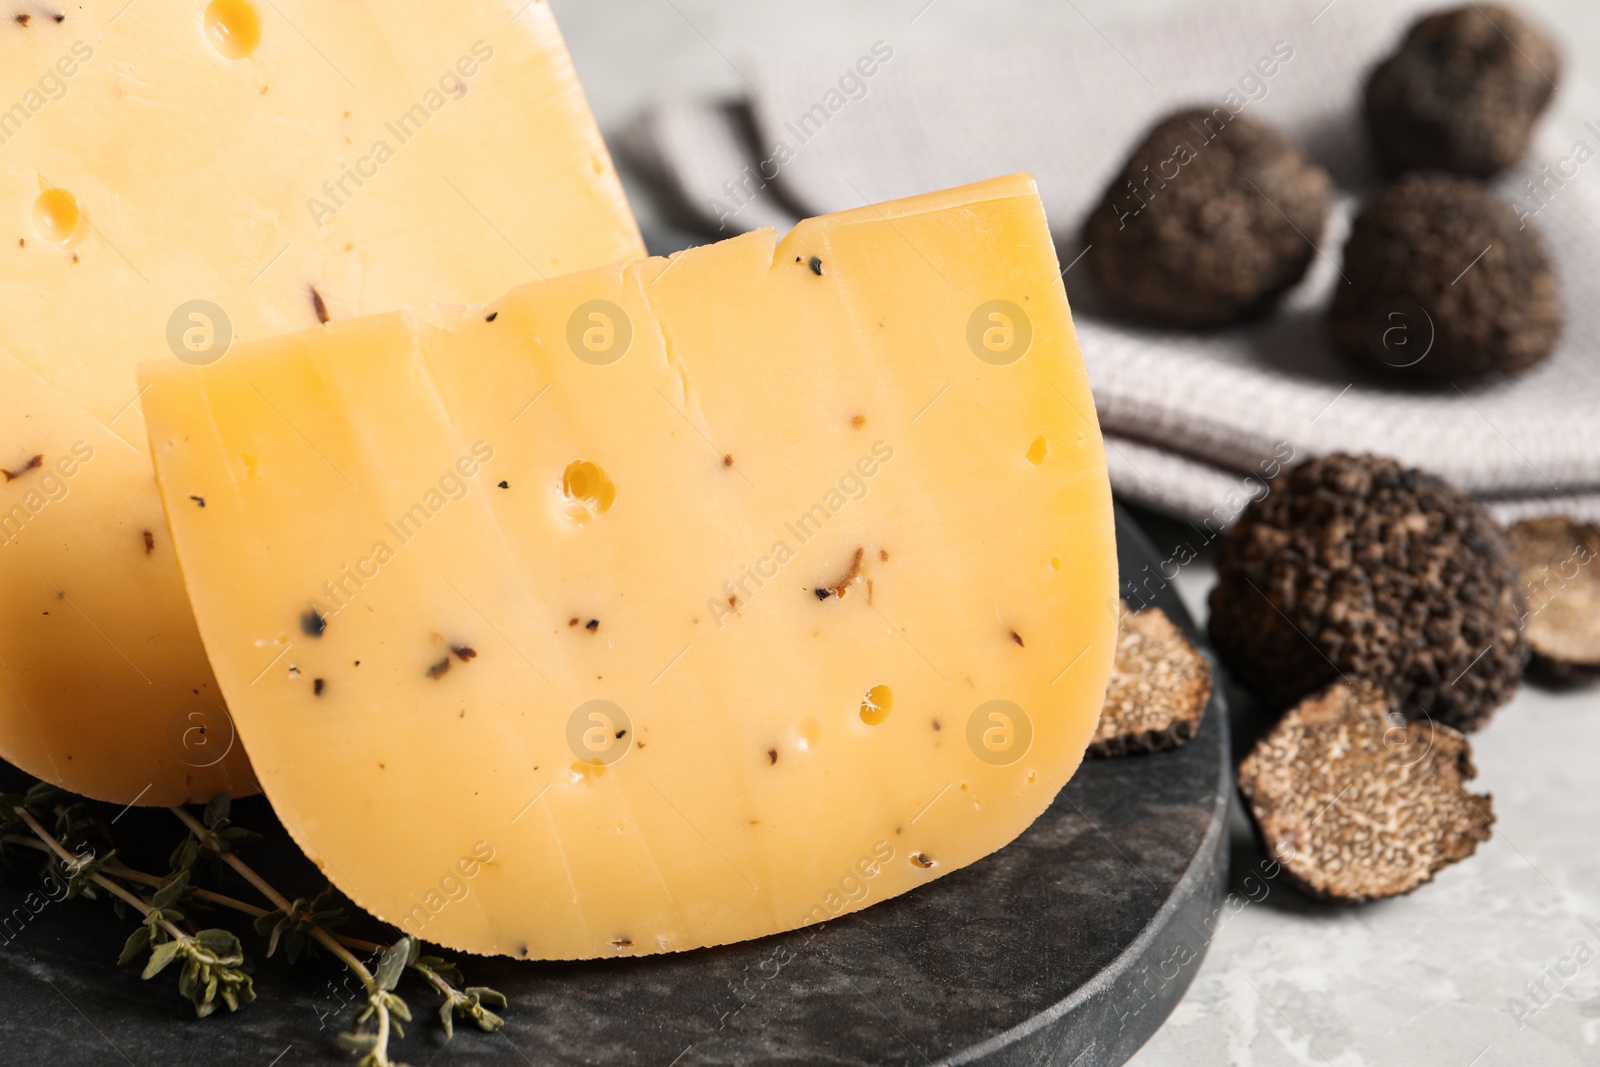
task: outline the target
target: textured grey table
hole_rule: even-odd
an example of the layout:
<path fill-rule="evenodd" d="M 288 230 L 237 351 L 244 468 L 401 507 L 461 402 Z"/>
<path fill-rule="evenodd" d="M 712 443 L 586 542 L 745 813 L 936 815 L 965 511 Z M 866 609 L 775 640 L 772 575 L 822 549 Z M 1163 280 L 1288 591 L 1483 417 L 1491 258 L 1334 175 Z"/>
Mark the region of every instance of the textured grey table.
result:
<path fill-rule="evenodd" d="M 1495 794 L 1498 833 L 1476 856 L 1410 897 L 1354 910 L 1320 907 L 1248 877 L 1262 858 L 1242 826 L 1236 826 L 1232 901 L 1190 991 L 1167 1024 L 1133 1060 L 1134 1067 L 1425 1064 L 1471 1067 L 1600 1063 L 1600 692 L 1554 695 L 1533 690 L 1522 694 L 1474 741 L 1481 788 Z M 734 65 L 765 54 L 853 58 L 860 44 L 885 36 L 907 52 L 935 55 L 1057 34 L 1102 32 L 1110 48 L 1143 19 L 1200 3 L 1171 0 L 827 0 L 786 4 L 740 0 L 552 0 L 603 126 L 615 127 L 660 92 L 737 94 L 745 85 Z M 1600 5 L 1590 0 L 1525 0 L 1524 6 L 1559 28 L 1569 67 L 1552 121 L 1578 135 L 1584 121 L 1600 120 Z M 1197 618 L 1203 619 L 1210 558 L 1202 556 L 1176 582 Z M 1151 528 L 1160 547 L 1171 547 L 1190 534 L 1177 525 Z M 1283 0 L 1315 14 L 1328 0 Z M 651 221 L 645 189 L 633 187 L 637 207 Z M 1573 950 L 1581 940 L 1594 957 L 1579 965 Z"/>

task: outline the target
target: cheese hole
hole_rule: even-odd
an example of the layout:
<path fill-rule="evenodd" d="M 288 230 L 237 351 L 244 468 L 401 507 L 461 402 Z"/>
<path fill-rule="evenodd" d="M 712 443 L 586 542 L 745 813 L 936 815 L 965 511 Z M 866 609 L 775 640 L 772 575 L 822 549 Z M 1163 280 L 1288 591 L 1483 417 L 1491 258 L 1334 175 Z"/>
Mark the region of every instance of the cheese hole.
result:
<path fill-rule="evenodd" d="M 1062 568 L 1062 561 L 1060 556 L 1052 556 L 1049 561 L 1050 567 L 1055 571 L 1060 571 Z"/>
<path fill-rule="evenodd" d="M 84 216 L 76 199 L 68 191 L 58 188 L 50 188 L 42 192 L 34 204 L 33 216 L 36 229 L 45 239 L 62 246 L 69 247 L 78 244 L 87 228 Z"/>
<path fill-rule="evenodd" d="M 803 751 L 810 751 L 819 744 L 821 735 L 821 722 L 814 716 L 808 716 L 800 723 L 799 730 L 800 736 L 797 742 L 797 747 Z"/>
<path fill-rule="evenodd" d="M 593 516 L 607 512 L 615 501 L 616 492 L 614 484 L 599 466 L 589 461 L 576 461 L 567 465 L 562 478 L 562 492 L 569 505 L 568 516 L 581 525 Z"/>
<path fill-rule="evenodd" d="M 893 696 L 891 689 L 885 685 L 877 685 L 869 690 L 860 705 L 860 716 L 862 721 L 869 726 L 881 725 L 887 718 L 892 708 Z"/>
<path fill-rule="evenodd" d="M 571 767 L 574 782 L 592 783 L 604 774 L 607 768 L 603 762 L 598 760 L 585 761 L 581 760 L 573 763 Z"/>
<path fill-rule="evenodd" d="M 1040 436 L 1033 441 L 1026 454 L 1029 461 L 1032 465 L 1037 466 L 1041 464 L 1045 458 L 1048 451 L 1048 447 L 1045 437 Z"/>
<path fill-rule="evenodd" d="M 213 0 L 205 10 L 204 23 L 207 38 L 219 54 L 230 59 L 241 59 L 250 56 L 260 44 L 261 29 L 259 17 L 254 7 L 245 0 Z"/>

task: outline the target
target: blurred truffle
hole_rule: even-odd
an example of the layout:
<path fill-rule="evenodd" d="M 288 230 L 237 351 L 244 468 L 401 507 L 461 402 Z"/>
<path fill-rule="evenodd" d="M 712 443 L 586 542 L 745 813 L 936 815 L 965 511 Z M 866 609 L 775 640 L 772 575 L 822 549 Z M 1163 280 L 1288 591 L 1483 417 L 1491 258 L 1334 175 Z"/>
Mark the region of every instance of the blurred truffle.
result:
<path fill-rule="evenodd" d="M 1219 108 L 1182 110 L 1160 121 L 1131 154 L 1088 219 L 1084 232 L 1089 267 L 1105 293 L 1121 310 L 1160 324 L 1183 327 L 1220 327 L 1259 313 L 1303 277 L 1324 227 L 1331 187 L 1329 177 L 1272 127 Z"/>
<path fill-rule="evenodd" d="M 1534 656 L 1528 674 L 1533 680 L 1571 687 L 1600 680 L 1600 528 L 1559 515 L 1519 521 L 1508 530 L 1527 608 L 1525 631 Z"/>
<path fill-rule="evenodd" d="M 1516 163 L 1526 153 L 1536 121 L 1548 105 L 1560 76 L 1560 55 L 1551 39 L 1505 5 L 1475 3 L 1426 15 L 1412 26 L 1399 49 L 1372 72 L 1365 91 L 1365 116 L 1380 164 L 1391 174 L 1414 169 L 1440 169 L 1475 177 L 1489 177 Z"/>
<path fill-rule="evenodd" d="M 1330 325 L 1337 344 L 1360 361 L 1396 376 L 1436 380 L 1474 377 L 1494 371 L 1510 374 L 1526 370 L 1547 358 L 1560 338 L 1563 315 L 1556 276 L 1544 244 L 1536 230 L 1523 227 L 1513 208 L 1474 182 L 1435 172 L 1408 173 L 1375 196 L 1356 219 L 1344 250 L 1343 284 L 1336 286 Z"/>

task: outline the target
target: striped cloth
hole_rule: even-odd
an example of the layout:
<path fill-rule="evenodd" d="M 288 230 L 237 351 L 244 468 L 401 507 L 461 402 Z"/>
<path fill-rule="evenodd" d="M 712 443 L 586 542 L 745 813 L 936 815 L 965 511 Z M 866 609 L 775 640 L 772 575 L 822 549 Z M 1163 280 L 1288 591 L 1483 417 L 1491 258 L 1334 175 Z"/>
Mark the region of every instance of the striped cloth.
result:
<path fill-rule="evenodd" d="M 1365 72 L 1392 48 L 1426 2 L 1400 0 L 1240 0 L 1205 12 L 1101 35 L 1093 32 L 1012 49 L 941 57 L 898 55 L 884 42 L 853 67 L 789 62 L 760 65 L 751 97 L 739 101 L 665 100 L 622 130 L 616 147 L 698 230 L 721 236 L 968 182 L 1020 169 L 1035 174 L 1054 229 L 1108 446 L 1112 484 L 1123 496 L 1193 520 L 1229 523 L 1269 473 L 1285 462 L 1337 450 L 1381 452 L 1443 475 L 1482 500 L 1502 519 L 1562 511 L 1600 521 L 1600 160 L 1580 164 L 1572 157 L 1577 141 L 1600 154 L 1600 124 L 1547 117 L 1525 167 L 1496 184 L 1548 241 L 1559 270 L 1568 319 L 1556 356 L 1522 377 L 1405 390 L 1346 365 L 1326 340 L 1325 315 L 1351 217 L 1375 182 L 1357 106 Z M 1079 262 L 1082 221 L 1133 144 L 1159 116 L 1179 105 L 1221 106 L 1276 124 L 1330 171 L 1338 188 L 1335 208 L 1307 278 L 1266 322 L 1208 335 L 1137 328 L 1103 315 Z"/>

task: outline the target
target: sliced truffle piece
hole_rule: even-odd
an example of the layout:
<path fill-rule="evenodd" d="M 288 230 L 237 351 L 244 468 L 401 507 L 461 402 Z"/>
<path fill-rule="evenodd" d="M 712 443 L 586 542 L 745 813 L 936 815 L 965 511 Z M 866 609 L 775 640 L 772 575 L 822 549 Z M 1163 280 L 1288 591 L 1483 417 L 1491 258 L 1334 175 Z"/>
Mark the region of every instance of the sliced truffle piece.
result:
<path fill-rule="evenodd" d="M 1534 656 L 1529 669 L 1530 678 L 1560 685 L 1580 685 L 1600 679 L 1600 564 L 1600 528 L 1563 517 L 1545 517 L 1518 522 L 1508 530 L 1526 605 L 1525 632 Z"/>
<path fill-rule="evenodd" d="M 1088 265 L 1107 296 L 1123 311 L 1162 324 L 1183 327 L 1219 327 L 1262 311 L 1303 277 L 1324 227 L 1331 185 L 1328 175 L 1273 128 L 1221 108 L 1181 110 L 1158 123 L 1117 173 L 1085 225 Z"/>
<path fill-rule="evenodd" d="M 1399 49 L 1374 70 L 1365 87 L 1365 118 L 1380 163 L 1389 172 L 1434 168 L 1479 178 L 1491 176 L 1515 164 L 1527 150 L 1535 123 L 1549 103 L 1560 77 L 1561 59 L 1554 42 L 1515 11 L 1501 4 L 1471 4 L 1430 14 L 1412 25 Z"/>
<path fill-rule="evenodd" d="M 1273 708 L 1283 708 L 1337 680 L 1366 680 L 1390 690 L 1406 715 L 1473 731 L 1516 692 L 1527 657 L 1516 571 L 1507 538 L 1481 506 L 1439 478 L 1381 457 L 1335 454 L 1299 465 L 1273 479 L 1267 495 L 1251 503 L 1218 548 L 1218 582 L 1210 597 L 1210 633 L 1217 653 L 1236 679 Z"/>
<path fill-rule="evenodd" d="M 1240 766 L 1238 785 L 1269 853 L 1300 888 L 1319 898 L 1356 903 L 1409 893 L 1432 879 L 1443 868 L 1468 857 L 1492 835 L 1492 798 L 1467 792 L 1464 784 L 1475 777 L 1469 741 L 1452 727 L 1426 722 L 1405 722 L 1378 687 L 1352 688 L 1340 683 L 1294 707 L 1254 748 Z"/>
<path fill-rule="evenodd" d="M 1124 601 L 1120 606 L 1120 626 L 1113 671 L 1097 731 L 1088 749 L 1094 756 L 1107 757 L 1172 749 L 1194 738 L 1201 724 L 1213 684 L 1209 663 L 1158 607 L 1132 612 Z"/>
<path fill-rule="evenodd" d="M 1357 360 L 1395 376 L 1432 380 L 1467 378 L 1496 371 L 1512 375 L 1540 363 L 1553 351 L 1561 331 L 1563 316 L 1557 279 L 1543 240 L 1534 229 L 1525 227 L 1512 207 L 1474 182 L 1437 173 L 1407 174 L 1374 197 L 1357 217 L 1344 250 L 1343 275 L 1348 284 L 1337 286 L 1330 321 L 1334 340 Z"/>

